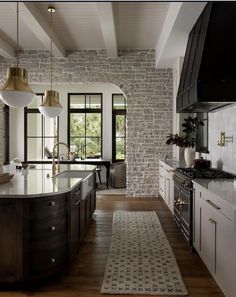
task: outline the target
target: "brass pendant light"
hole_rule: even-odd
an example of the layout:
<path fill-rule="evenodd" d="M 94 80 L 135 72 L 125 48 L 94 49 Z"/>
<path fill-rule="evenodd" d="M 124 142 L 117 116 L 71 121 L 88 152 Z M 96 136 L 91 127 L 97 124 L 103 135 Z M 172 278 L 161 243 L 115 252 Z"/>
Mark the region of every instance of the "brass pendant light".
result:
<path fill-rule="evenodd" d="M 0 97 L 3 102 L 9 106 L 18 108 L 27 106 L 31 102 L 35 95 L 28 84 L 27 71 L 23 68 L 19 68 L 19 59 L 18 55 L 19 47 L 19 4 L 17 1 L 17 12 L 16 10 L 17 16 L 17 47 L 16 52 L 17 66 L 8 68 L 7 73 L 7 80 L 3 86 L 0 91 Z"/>
<path fill-rule="evenodd" d="M 59 101 L 59 94 L 56 90 L 52 90 L 52 15 L 55 11 L 55 8 L 49 6 L 48 11 L 50 12 L 51 22 L 51 27 L 50 46 L 50 90 L 46 90 L 44 94 L 44 102 L 40 105 L 39 109 L 40 113 L 47 117 L 53 118 L 58 116 L 61 112 L 62 111 L 62 107 Z"/>

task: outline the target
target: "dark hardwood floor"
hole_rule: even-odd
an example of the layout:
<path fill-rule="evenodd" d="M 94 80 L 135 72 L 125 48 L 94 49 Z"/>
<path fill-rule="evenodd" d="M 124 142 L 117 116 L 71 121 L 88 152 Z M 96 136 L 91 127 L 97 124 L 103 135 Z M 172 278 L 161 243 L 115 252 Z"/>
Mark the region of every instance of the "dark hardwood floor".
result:
<path fill-rule="evenodd" d="M 64 272 L 60 278 L 39 286 L 33 286 L 30 290 L 22 289 L 0 289 L 0 297 L 23 297 L 27 296 L 40 297 L 82 297 L 113 296 L 115 295 L 104 295 L 100 294 L 100 289 L 102 282 L 111 236 L 113 211 L 117 209 L 128 210 L 155 210 L 159 217 L 164 230 L 171 245 L 176 258 L 185 283 L 191 297 L 208 297 L 212 296 L 216 297 L 220 297 L 224 296 L 209 273 L 197 254 L 192 254 L 175 224 L 171 213 L 165 205 L 161 198 L 138 198 L 127 198 L 123 196 L 97 196 L 97 209 L 84 241 L 80 248 L 76 258 Z"/>

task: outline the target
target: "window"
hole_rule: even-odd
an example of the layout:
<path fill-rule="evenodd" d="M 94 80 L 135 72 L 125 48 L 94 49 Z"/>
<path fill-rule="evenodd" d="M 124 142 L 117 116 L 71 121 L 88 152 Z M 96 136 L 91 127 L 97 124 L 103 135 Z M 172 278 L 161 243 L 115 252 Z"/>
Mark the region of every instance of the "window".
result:
<path fill-rule="evenodd" d="M 115 162 L 125 160 L 126 156 L 126 100 L 123 94 L 112 94 L 112 162 Z"/>
<path fill-rule="evenodd" d="M 69 129 L 68 134 L 68 143 L 71 151 L 76 152 L 79 157 L 88 158 L 97 158 L 102 156 L 102 94 L 88 93 L 81 93 L 77 94 L 68 94 L 68 125 Z"/>
<path fill-rule="evenodd" d="M 9 106 L 5 105 L 3 108 L 3 163 L 4 165 L 9 164 Z"/>
<path fill-rule="evenodd" d="M 208 113 L 198 113 L 198 119 L 204 122 L 204 126 L 200 126 L 198 131 L 196 145 L 196 151 L 204 153 L 209 153 L 208 148 Z"/>
<path fill-rule="evenodd" d="M 43 101 L 43 94 L 36 94 L 35 98 L 25 109 L 24 118 L 25 120 L 24 125 L 25 133 L 24 156 L 24 160 L 37 160 L 44 159 L 48 156 L 45 155 L 45 148 L 48 148 L 49 151 L 52 152 L 54 144 L 58 142 L 59 136 L 59 121 L 58 117 L 56 118 L 49 118 L 44 116 L 39 112 L 38 108 Z"/>

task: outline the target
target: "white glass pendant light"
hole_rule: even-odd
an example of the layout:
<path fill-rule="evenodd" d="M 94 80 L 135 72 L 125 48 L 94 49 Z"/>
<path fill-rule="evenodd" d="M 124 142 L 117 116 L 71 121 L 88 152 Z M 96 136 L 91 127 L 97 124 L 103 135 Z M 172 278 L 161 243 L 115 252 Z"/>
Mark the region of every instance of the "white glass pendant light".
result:
<path fill-rule="evenodd" d="M 44 96 L 44 102 L 40 105 L 39 109 L 40 113 L 47 117 L 53 118 L 58 116 L 61 112 L 62 111 L 62 107 L 59 101 L 59 94 L 57 91 L 53 90 L 52 89 L 52 13 L 56 12 L 54 11 L 56 10 L 52 7 L 49 7 L 48 10 L 50 12 L 51 22 L 51 28 L 50 47 L 50 90 L 45 91 Z"/>
<path fill-rule="evenodd" d="M 15 67 L 8 68 L 7 73 L 7 80 L 3 86 L 0 90 L 0 97 L 3 102 L 9 106 L 19 108 L 27 106 L 31 102 L 35 95 L 28 84 L 27 71 L 23 68 L 19 68 L 19 59 L 18 55 L 19 47 L 19 4 L 17 1 L 17 48 L 16 52 L 17 66 Z"/>

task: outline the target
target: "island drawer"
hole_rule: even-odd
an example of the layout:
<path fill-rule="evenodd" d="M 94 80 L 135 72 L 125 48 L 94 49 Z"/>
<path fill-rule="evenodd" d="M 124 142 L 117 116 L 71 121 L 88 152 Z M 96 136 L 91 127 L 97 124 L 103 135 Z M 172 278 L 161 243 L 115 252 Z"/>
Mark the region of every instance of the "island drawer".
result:
<path fill-rule="evenodd" d="M 59 235 L 66 234 L 68 229 L 67 226 L 67 217 L 66 212 L 62 212 L 62 215 L 51 216 L 47 219 L 39 220 L 31 220 L 29 226 L 29 239 L 32 240 L 37 240 L 43 238 L 53 237 Z"/>
<path fill-rule="evenodd" d="M 29 273 L 31 274 L 50 273 L 51 270 L 54 270 L 62 266 L 66 263 L 68 251 L 67 250 L 67 244 L 66 237 L 59 237 L 59 239 L 54 241 L 48 240 L 50 241 L 44 241 L 36 245 L 32 246 L 29 254 Z"/>
<path fill-rule="evenodd" d="M 50 217 L 54 217 L 58 214 L 64 215 L 62 214 L 67 212 L 67 201 L 66 197 L 61 198 L 57 197 L 59 198 L 53 196 L 52 198 L 42 199 L 37 199 L 33 200 L 28 203 L 29 218 L 32 220 L 36 220 L 47 219 Z"/>

